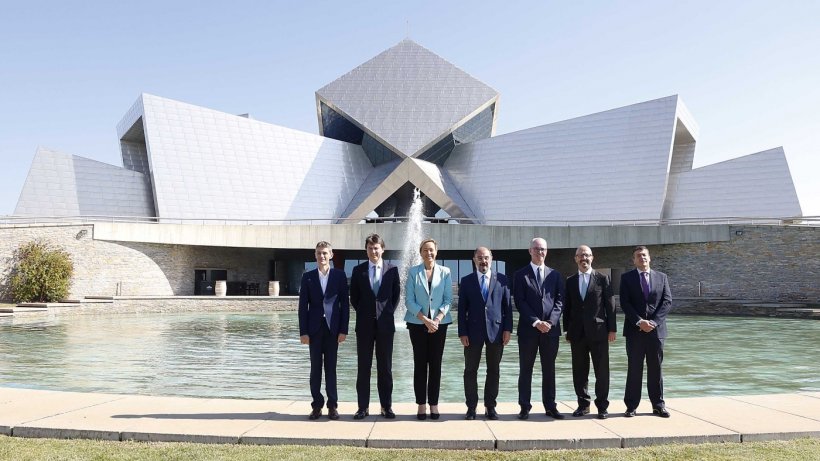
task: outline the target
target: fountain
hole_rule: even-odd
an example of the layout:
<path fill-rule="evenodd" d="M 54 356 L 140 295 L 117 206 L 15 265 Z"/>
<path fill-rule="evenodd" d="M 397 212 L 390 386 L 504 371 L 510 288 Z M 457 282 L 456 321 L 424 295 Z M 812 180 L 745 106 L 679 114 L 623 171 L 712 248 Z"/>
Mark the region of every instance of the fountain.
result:
<path fill-rule="evenodd" d="M 413 201 L 409 211 L 401 262 L 399 267 L 400 283 L 402 287 L 400 301 L 394 316 L 397 325 L 404 324 L 404 316 L 406 312 L 404 287 L 406 287 L 408 271 L 410 267 L 421 263 L 421 258 L 418 249 L 423 237 L 422 232 L 423 210 L 423 201 L 419 189 L 415 187 L 413 195 Z"/>

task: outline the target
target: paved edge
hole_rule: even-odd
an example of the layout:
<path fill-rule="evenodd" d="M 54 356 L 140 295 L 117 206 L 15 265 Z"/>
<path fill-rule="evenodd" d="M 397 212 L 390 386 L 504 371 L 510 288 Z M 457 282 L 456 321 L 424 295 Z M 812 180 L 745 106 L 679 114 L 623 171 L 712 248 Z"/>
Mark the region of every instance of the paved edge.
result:
<path fill-rule="evenodd" d="M 776 419 L 783 421 L 797 418 L 806 421 L 807 426 L 789 431 L 777 431 L 776 421 L 761 421 L 757 427 L 732 430 L 720 421 L 721 415 L 695 417 L 704 427 L 675 423 L 676 418 L 665 420 L 646 416 L 622 420 L 614 413 L 613 418 L 629 436 L 615 426 L 606 427 L 614 436 L 599 437 L 591 436 L 589 429 L 599 424 L 595 419 L 577 419 L 583 426 L 571 437 L 554 433 L 538 421 L 528 425 L 519 437 L 490 432 L 490 437 L 482 436 L 470 438 L 474 433 L 441 440 L 432 440 L 423 436 L 435 424 L 453 425 L 463 430 L 459 412 L 448 411 L 448 417 L 439 422 L 421 422 L 410 419 L 384 423 L 379 417 L 363 422 L 342 421 L 342 426 L 332 431 L 324 425 L 309 434 L 280 429 L 295 424 L 311 426 L 302 413 L 270 412 L 284 418 L 276 419 L 272 416 L 247 422 L 247 427 L 226 432 L 207 427 L 174 429 L 174 418 L 168 418 L 169 430 L 142 431 L 133 427 L 124 428 L 110 427 L 110 421 L 117 416 L 117 407 L 93 420 L 84 420 L 81 412 L 95 406 L 79 402 L 70 409 L 49 409 L 48 404 L 60 392 L 16 389 L 0 387 L 0 414 L 5 419 L 26 419 L 22 414 L 32 414 L 31 419 L 10 424 L 8 420 L 0 423 L 0 435 L 31 438 L 86 439 L 115 441 L 182 442 L 211 444 L 296 445 L 334 445 L 377 448 L 499 450 L 507 451 L 524 450 L 627 448 L 665 444 L 738 443 L 757 441 L 788 440 L 799 438 L 820 438 L 820 418 L 794 415 L 785 409 L 777 410 Z M 688 410 L 714 405 L 725 397 L 677 398 L 675 413 L 686 414 Z M 783 399 L 806 399 L 812 414 L 820 414 L 820 393 L 778 394 Z M 218 424 L 223 419 L 246 424 L 242 418 L 224 418 L 217 412 L 211 417 L 199 421 Z M 96 398 L 107 396 L 103 394 L 64 393 L 66 399 L 77 396 Z M 772 409 L 749 403 L 747 409 L 751 417 L 757 407 L 772 413 Z M 81 414 L 75 423 L 59 420 L 76 412 Z M 373 437 L 373 427 L 385 424 L 385 429 L 379 437 Z M 263 409 L 282 401 L 259 401 L 258 405 Z M 260 433 L 256 431 L 263 421 L 271 422 L 271 427 Z M 104 402 L 113 404 L 127 396 L 112 396 Z M 207 412 L 207 402 L 214 399 L 202 399 L 201 411 Z M 726 430 L 720 433 L 708 432 L 716 425 Z M 638 422 L 647 424 L 645 431 L 635 430 Z M 362 435 L 360 424 L 368 424 L 372 426 Z M 356 405 L 349 402 L 341 405 L 346 411 Z M 654 431 L 660 424 L 668 424 L 661 432 Z M 444 404 L 456 410 L 459 404 Z M 510 418 L 506 424 L 520 424 Z M 504 403 L 504 411 L 513 404 Z M 231 400 L 220 400 L 223 406 Z M 172 408 L 166 416 L 174 414 Z M 507 429 L 518 430 L 515 425 Z M 739 404 L 745 403 L 734 399 Z"/>

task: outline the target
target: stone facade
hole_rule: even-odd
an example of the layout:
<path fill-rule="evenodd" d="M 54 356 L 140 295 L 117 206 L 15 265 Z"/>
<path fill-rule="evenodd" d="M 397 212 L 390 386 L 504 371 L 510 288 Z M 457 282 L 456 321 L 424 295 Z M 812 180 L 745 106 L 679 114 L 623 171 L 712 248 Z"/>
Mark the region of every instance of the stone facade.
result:
<path fill-rule="evenodd" d="M 93 239 L 93 225 L 75 225 L 59 226 L 40 226 L 0 228 L 0 300 L 10 302 L 11 298 L 8 288 L 12 256 L 17 247 L 32 240 L 41 240 L 63 248 L 71 255 L 75 268 L 69 298 L 80 299 L 86 296 L 194 295 L 194 268 L 215 268 L 228 270 L 228 280 L 256 281 L 260 283 L 262 294 L 266 294 L 269 268 L 269 262 L 273 257 L 273 249 L 245 249 L 102 241 Z"/>
<path fill-rule="evenodd" d="M 651 267 L 667 274 L 670 280 L 673 297 L 725 297 L 739 299 L 770 301 L 799 301 L 811 303 L 820 303 L 820 247 L 817 227 L 732 225 L 730 229 L 730 241 L 716 242 L 658 245 L 648 245 L 652 259 Z M 613 279 L 619 279 L 621 273 L 633 269 L 630 247 L 593 248 L 595 268 L 611 268 Z M 577 270 L 573 260 L 574 250 L 550 250 L 546 264 L 557 268 L 565 277 Z"/>
<path fill-rule="evenodd" d="M 69 296 L 74 300 L 87 296 L 188 296 L 194 294 L 194 268 L 215 268 L 228 270 L 228 280 L 260 281 L 262 294 L 266 294 L 271 262 L 278 251 L 271 249 L 236 248 L 105 241 L 93 239 L 93 225 L 41 226 L 0 228 L 0 287 L 3 291 L 3 301 L 11 300 L 7 290 L 11 256 L 18 246 L 32 240 L 41 239 L 62 247 L 71 254 L 76 269 Z M 652 267 L 669 275 L 674 297 L 723 297 L 769 301 L 799 301 L 811 303 L 820 303 L 820 285 L 816 282 L 820 271 L 820 248 L 815 227 L 779 226 L 750 226 L 731 226 L 731 240 L 724 242 L 676 244 L 650 246 Z M 621 273 L 632 269 L 631 247 L 594 248 L 594 267 L 611 269 L 616 285 Z M 574 249 L 550 249 L 546 264 L 556 268 L 565 276 L 576 270 L 573 260 Z M 507 269 L 511 274 L 514 269 L 528 260 L 507 261 Z M 526 258 L 526 251 L 521 249 L 520 256 Z"/>

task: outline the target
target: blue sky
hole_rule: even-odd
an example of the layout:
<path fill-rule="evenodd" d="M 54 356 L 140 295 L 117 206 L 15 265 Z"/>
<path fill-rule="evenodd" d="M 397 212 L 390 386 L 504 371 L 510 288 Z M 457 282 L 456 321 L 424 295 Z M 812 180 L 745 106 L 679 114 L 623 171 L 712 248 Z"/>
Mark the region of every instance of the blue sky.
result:
<path fill-rule="evenodd" d="M 260 120 L 317 134 L 314 91 L 408 36 L 500 92 L 497 135 L 675 94 L 680 95 L 701 128 L 694 163 L 698 167 L 783 145 L 805 215 L 820 215 L 820 159 L 817 154 L 820 143 L 820 1 L 566 1 L 500 2 L 478 1 L 367 2 L 183 1 L 2 1 L 0 22 L 0 215 L 12 213 L 38 145 L 121 166 L 115 126 L 142 91 L 230 113 L 248 113 Z"/>

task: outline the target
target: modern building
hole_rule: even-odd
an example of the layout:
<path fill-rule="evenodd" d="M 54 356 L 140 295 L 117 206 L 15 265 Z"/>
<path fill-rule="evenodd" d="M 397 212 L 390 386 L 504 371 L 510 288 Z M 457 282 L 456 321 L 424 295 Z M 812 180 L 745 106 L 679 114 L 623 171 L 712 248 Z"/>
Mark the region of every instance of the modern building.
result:
<path fill-rule="evenodd" d="M 534 235 L 548 236 L 552 248 L 568 250 L 583 242 L 612 250 L 613 275 L 622 264 L 623 247 L 638 244 L 690 244 L 732 240 L 730 223 L 786 223 L 801 217 L 801 209 L 782 147 L 699 168 L 692 168 L 699 128 L 680 97 L 676 95 L 510 133 L 495 137 L 500 95 L 493 88 L 411 40 L 404 40 L 316 91 L 318 135 L 143 93 L 117 125 L 123 166 L 109 165 L 75 155 L 38 149 L 15 210 L 15 218 L 47 217 L 93 224 L 93 240 L 124 244 L 162 267 L 155 294 L 192 294 L 196 279 L 217 277 L 297 280 L 318 239 L 331 240 L 339 250 L 338 265 L 363 259 L 362 237 L 375 229 L 397 244 L 403 239 L 401 222 L 407 215 L 415 188 L 425 197 L 426 231 L 442 240 L 442 248 L 454 267 L 469 271 L 470 251 L 478 244 L 497 248 L 497 258 L 512 264 L 526 262 L 525 247 Z M 577 186 L 579 173 L 584 175 L 597 200 L 585 200 Z M 108 279 L 104 285 L 89 282 L 87 290 L 110 291 L 117 282 Z M 162 262 L 172 253 L 183 256 L 178 264 Z"/>

